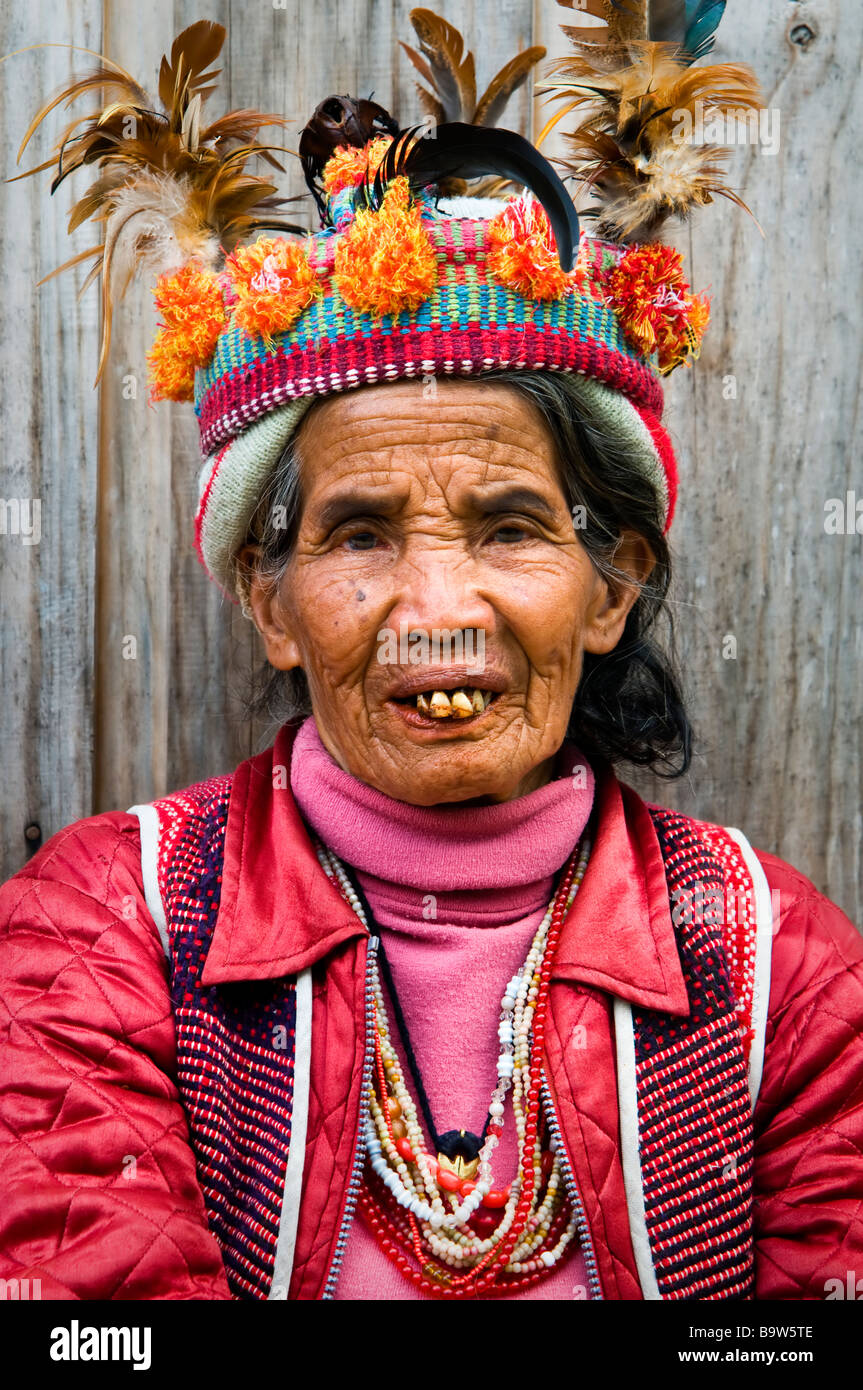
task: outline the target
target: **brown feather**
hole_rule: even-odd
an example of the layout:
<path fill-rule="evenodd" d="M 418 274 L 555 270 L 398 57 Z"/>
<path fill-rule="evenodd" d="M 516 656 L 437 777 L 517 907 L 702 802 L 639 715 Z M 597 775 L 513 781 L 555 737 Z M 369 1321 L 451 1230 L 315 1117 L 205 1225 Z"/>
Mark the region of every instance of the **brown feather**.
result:
<path fill-rule="evenodd" d="M 405 42 L 401 45 L 422 77 L 429 85 L 431 92 L 417 83 L 416 88 L 422 110 L 438 123 L 454 121 L 493 127 L 500 118 L 510 97 L 521 86 L 537 63 L 545 56 L 546 49 L 536 45 L 516 55 L 497 72 L 478 101 L 476 95 L 474 54 L 470 51 L 464 57 L 465 41 L 458 29 L 428 9 L 414 9 L 410 16 L 426 58 Z"/>
<path fill-rule="evenodd" d="M 725 187 L 722 167 L 729 151 L 714 144 L 696 144 L 681 135 L 687 115 L 695 126 L 700 107 L 706 116 L 761 109 L 763 103 L 756 78 L 747 66 L 734 64 L 693 67 L 674 44 L 639 41 L 628 44 L 624 63 L 609 70 L 607 57 L 582 44 L 574 54 L 556 62 L 541 89 L 565 102 L 565 107 L 549 119 L 537 143 L 568 113 L 586 108 L 579 125 L 567 135 L 567 157 L 560 162 L 568 175 L 587 181 L 600 198 L 597 232 L 618 242 L 656 238 L 669 217 L 685 218 L 694 208 L 710 202 L 717 195 L 741 201 Z"/>
<path fill-rule="evenodd" d="M 99 110 L 72 120 L 60 135 L 54 158 L 16 177 L 26 177 L 53 166 L 52 194 L 72 172 L 86 165 L 98 165 L 99 175 L 73 206 L 69 221 L 70 234 L 89 219 L 105 223 L 103 245 L 59 266 L 55 274 L 94 254 L 97 258 L 84 286 L 102 276 L 102 330 L 97 384 L 106 363 L 115 298 L 120 298 L 137 270 L 153 278 L 194 258 L 213 270 L 221 267 L 225 257 L 239 242 L 262 226 L 303 233 L 303 228 L 276 218 L 274 213 L 292 199 L 277 198 L 275 184 L 244 169 L 249 159 L 259 156 L 276 169 L 284 168 L 270 152 L 285 147 L 263 144 L 257 138 L 263 126 L 291 124 L 286 118 L 249 109 L 232 111 L 205 126 L 202 113 L 220 70 L 212 68 L 224 44 L 224 26 L 202 19 L 176 36 L 169 56 L 163 56 L 158 77 L 158 103 L 123 69 L 100 54 L 96 70 L 77 78 L 41 106 L 26 130 L 18 159 L 41 121 L 63 101 L 67 106 L 93 91 L 103 100 Z"/>
<path fill-rule="evenodd" d="M 492 126 L 497 123 L 510 97 L 525 81 L 534 67 L 546 54 L 546 49 L 541 46 L 533 46 L 518 54 L 502 67 L 489 84 L 479 101 L 473 116 L 473 123 Z"/>
<path fill-rule="evenodd" d="M 481 98 L 477 101 L 473 52 L 465 53 L 465 40 L 456 27 L 427 9 L 413 9 L 410 16 L 425 57 L 405 42 L 401 45 L 420 75 L 428 84 L 428 89 L 417 83 L 416 89 L 421 110 L 437 124 L 453 121 L 490 127 L 496 125 L 513 93 L 523 84 L 535 66 L 546 55 L 545 47 L 534 46 L 514 56 L 491 80 Z M 468 188 L 464 180 L 449 177 L 441 184 L 442 191 L 449 196 L 463 195 Z M 494 180 L 495 193 L 489 196 L 506 196 L 507 181 Z M 483 196 L 491 185 L 487 179 L 480 187 L 472 190 L 472 196 Z"/>
<path fill-rule="evenodd" d="M 632 41 L 645 40 L 648 36 L 648 20 L 649 0 L 557 0 L 562 7 L 577 10 L 602 20 L 606 27 L 604 31 L 597 27 L 577 29 L 561 26 L 566 33 L 586 35 L 588 42 L 600 41 L 607 50 L 613 52 Z"/>
<path fill-rule="evenodd" d="M 432 70 L 428 63 L 415 49 L 405 42 L 400 40 L 400 45 L 408 55 L 415 67 L 426 82 L 433 88 L 435 84 L 435 79 Z"/>
<path fill-rule="evenodd" d="M 649 0 L 606 0 L 606 18 L 608 29 L 608 42 L 612 46 L 647 40 L 648 32 L 648 16 Z"/>
<path fill-rule="evenodd" d="M 419 8 L 411 10 L 410 18 L 434 77 L 436 95 L 444 109 L 444 117 L 447 122 L 472 122 L 476 104 L 476 84 L 473 52 L 469 52 L 464 56 L 464 38 L 456 27 L 430 10 Z"/>
<path fill-rule="evenodd" d="M 171 113 L 173 129 L 180 129 L 175 123 L 194 95 L 202 92 L 204 84 L 219 75 L 220 69 L 209 72 L 205 71 L 221 52 L 227 34 L 223 25 L 202 19 L 188 27 L 174 40 L 169 61 L 164 55 L 161 62 L 158 85 L 158 96 L 165 110 Z"/>
<path fill-rule="evenodd" d="M 65 99 L 67 106 L 80 95 L 89 90 L 115 85 L 126 91 L 130 101 L 137 99 L 145 106 L 149 101 L 147 93 L 138 85 L 130 75 L 106 58 L 100 57 L 101 66 L 92 73 L 76 80 L 69 86 L 64 87 L 39 108 L 29 124 L 17 153 L 16 163 L 20 162 L 23 152 L 41 121 Z"/>
<path fill-rule="evenodd" d="M 70 268 L 92 256 L 101 256 L 104 249 L 104 243 L 79 253 L 52 270 L 37 282 L 37 288 L 56 276 L 66 269 Z M 90 272 L 91 277 L 94 271 L 98 273 L 98 264 Z"/>
<path fill-rule="evenodd" d="M 446 117 L 443 104 L 427 90 L 416 82 L 415 87 L 420 108 L 426 116 L 430 117 L 435 124 L 444 124 Z"/>
<path fill-rule="evenodd" d="M 104 252 L 104 243 L 96 249 L 98 259 L 94 263 L 84 280 L 77 296 L 80 299 L 92 283 L 99 278 L 101 271 L 101 259 Z"/>

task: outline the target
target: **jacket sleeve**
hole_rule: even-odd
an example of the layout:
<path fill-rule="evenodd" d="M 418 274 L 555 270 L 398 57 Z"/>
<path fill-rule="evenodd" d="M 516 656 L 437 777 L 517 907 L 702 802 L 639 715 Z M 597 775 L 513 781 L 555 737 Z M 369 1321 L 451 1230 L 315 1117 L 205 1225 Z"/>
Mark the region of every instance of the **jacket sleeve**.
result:
<path fill-rule="evenodd" d="M 774 899 L 773 953 L 763 1077 L 755 1112 L 756 1299 L 812 1300 L 843 1296 L 849 1273 L 863 1290 L 863 940 L 845 914 L 799 873 L 769 854 L 758 854 Z"/>
<path fill-rule="evenodd" d="M 208 1228 L 185 1116 L 176 1086 L 175 1034 L 164 953 L 141 888 L 139 832 L 136 817 L 117 812 L 82 820 L 55 835 L 23 870 L 0 888 L 0 1113 L 0 1277 L 28 1281 L 29 1296 L 59 1299 L 230 1299 L 219 1247 Z"/>

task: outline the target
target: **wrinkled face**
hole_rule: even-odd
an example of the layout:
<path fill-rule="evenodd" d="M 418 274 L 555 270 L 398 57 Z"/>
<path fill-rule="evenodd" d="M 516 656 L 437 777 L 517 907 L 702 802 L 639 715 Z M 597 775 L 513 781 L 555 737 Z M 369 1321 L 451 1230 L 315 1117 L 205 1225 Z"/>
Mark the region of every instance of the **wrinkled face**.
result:
<path fill-rule="evenodd" d="M 538 410 L 509 386 L 445 378 L 430 395 L 421 383 L 406 381 L 334 395 L 317 404 L 304 419 L 298 437 L 304 497 L 297 541 L 287 574 L 274 593 L 254 584 L 250 601 L 273 666 L 304 668 L 321 739 L 340 767 L 394 798 L 422 805 L 474 799 L 508 800 L 546 782 L 568 724 L 585 651 L 608 651 L 616 644 L 637 589 L 614 593 L 596 571 L 577 535 L 560 481 L 551 437 Z"/>

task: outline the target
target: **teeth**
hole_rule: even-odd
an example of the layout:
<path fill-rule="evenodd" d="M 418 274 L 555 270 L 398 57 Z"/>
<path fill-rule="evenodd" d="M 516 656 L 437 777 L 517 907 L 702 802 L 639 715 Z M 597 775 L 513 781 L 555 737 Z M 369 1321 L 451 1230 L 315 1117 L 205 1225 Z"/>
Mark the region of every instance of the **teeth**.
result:
<path fill-rule="evenodd" d="M 487 708 L 492 698 L 492 692 L 476 688 L 467 691 L 460 689 L 447 693 L 442 691 L 424 692 L 417 695 L 416 706 L 419 711 L 437 719 L 450 718 L 466 718 Z"/>
<path fill-rule="evenodd" d="M 452 706 L 446 693 L 439 691 L 434 691 L 431 697 L 430 704 L 430 713 L 433 718 L 446 718 L 452 715 Z"/>

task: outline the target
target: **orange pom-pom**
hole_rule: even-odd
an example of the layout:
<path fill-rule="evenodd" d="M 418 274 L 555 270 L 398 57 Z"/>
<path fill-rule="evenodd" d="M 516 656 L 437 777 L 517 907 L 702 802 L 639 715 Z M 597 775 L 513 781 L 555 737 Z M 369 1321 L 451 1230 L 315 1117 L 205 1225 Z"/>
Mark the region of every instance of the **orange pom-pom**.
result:
<path fill-rule="evenodd" d="M 349 229 L 342 237 L 335 252 L 333 280 L 345 301 L 353 308 L 377 316 L 415 310 L 430 297 L 436 284 L 438 271 L 436 254 L 419 209 L 411 200 L 408 179 L 402 175 L 388 184 L 379 210 L 359 209 Z"/>
<path fill-rule="evenodd" d="M 193 400 L 196 365 L 180 335 L 170 330 L 160 329 L 147 356 L 150 372 L 151 390 L 150 401 L 167 400 L 182 402 Z"/>
<path fill-rule="evenodd" d="M 338 146 L 324 166 L 321 175 L 322 185 L 327 196 L 332 197 L 347 188 L 355 187 L 364 181 L 367 175 L 374 176 L 392 141 L 393 136 L 383 135 L 372 138 L 364 147 Z"/>
<path fill-rule="evenodd" d="M 162 317 L 152 349 L 148 354 L 151 378 L 151 401 L 164 399 L 187 401 L 193 398 L 195 369 L 206 365 L 212 357 L 220 334 L 226 325 L 228 318 L 218 277 L 192 260 L 177 271 L 160 275 L 153 291 L 156 306 Z"/>
<path fill-rule="evenodd" d="M 538 300 L 555 299 L 571 291 L 579 282 L 581 271 L 576 267 L 567 274 L 561 267 L 549 218 L 541 203 L 521 195 L 508 203 L 489 225 L 488 236 L 490 249 L 487 262 L 490 273 L 501 283 L 515 290 L 527 298 Z"/>
<path fill-rule="evenodd" d="M 698 355 L 702 339 L 710 317 L 709 301 L 706 295 L 694 296 L 683 274 L 682 256 L 675 248 L 659 244 L 632 247 L 626 251 L 609 277 L 609 287 L 614 305 L 629 340 L 645 355 L 656 353 L 660 373 L 667 374 L 675 367 Z"/>
<path fill-rule="evenodd" d="M 225 260 L 237 297 L 235 319 L 240 328 L 249 335 L 261 335 L 270 348 L 275 335 L 288 330 L 321 289 L 315 271 L 302 244 L 281 238 L 260 237 L 253 245 L 241 247 Z"/>

